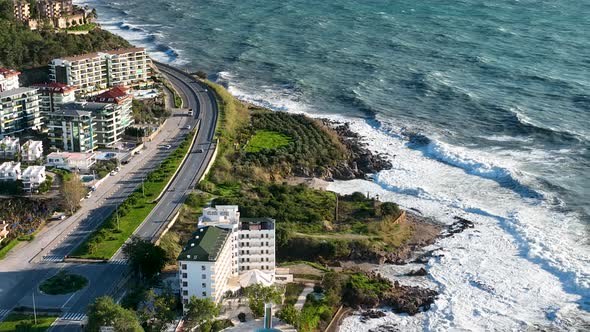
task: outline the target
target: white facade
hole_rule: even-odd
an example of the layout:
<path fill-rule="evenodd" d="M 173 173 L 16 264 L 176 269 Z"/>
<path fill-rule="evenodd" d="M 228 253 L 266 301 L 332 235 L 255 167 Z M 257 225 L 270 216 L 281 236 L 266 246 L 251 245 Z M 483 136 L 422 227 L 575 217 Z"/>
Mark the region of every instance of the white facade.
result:
<path fill-rule="evenodd" d="M 0 181 L 13 181 L 20 180 L 22 175 L 20 162 L 5 162 L 0 165 Z"/>
<path fill-rule="evenodd" d="M 215 301 L 219 301 L 228 288 L 229 279 L 257 270 L 262 273 L 268 275 L 268 280 L 274 280 L 276 262 L 275 253 L 275 220 L 268 218 L 240 218 L 238 206 L 218 206 L 203 209 L 203 214 L 199 219 L 199 228 L 193 235 L 199 241 L 199 232 L 209 232 L 209 228 L 223 230 L 227 239 L 217 258 L 212 260 L 210 256 L 205 261 L 185 256 L 191 252 L 197 251 L 191 250 L 194 239 L 185 247 L 179 258 L 181 291 L 184 303 L 193 296 L 210 298 Z M 213 271 L 210 278 L 213 286 L 199 281 L 205 274 L 200 271 Z"/>
<path fill-rule="evenodd" d="M 13 70 L 5 68 L 0 68 L 0 92 L 11 90 L 15 89 L 19 87 L 19 82 L 18 78 L 20 74 L 20 72 Z"/>
<path fill-rule="evenodd" d="M 220 301 L 224 295 L 229 278 L 232 276 L 232 241 L 227 237 L 215 260 L 211 261 L 192 261 L 190 257 L 180 257 L 180 286 L 183 305 L 188 303 L 191 297 L 194 296 L 201 299 L 205 298 L 209 298 L 216 302 Z M 199 230 L 206 230 L 206 228 L 200 228 Z"/>
<path fill-rule="evenodd" d="M 37 188 L 44 182 L 45 182 L 46 178 L 45 166 L 28 166 L 22 174 L 23 188 L 25 192 L 29 192 L 33 191 Z"/>
<path fill-rule="evenodd" d="M 59 168 L 74 171 L 87 172 L 90 168 L 96 161 L 96 153 L 86 153 L 64 152 L 54 152 L 47 155 L 47 160 L 45 166 Z"/>
<path fill-rule="evenodd" d="M 24 162 L 35 162 L 43 157 L 43 148 L 42 141 L 29 140 L 21 146 L 21 160 Z"/>
<path fill-rule="evenodd" d="M 20 149 L 20 139 L 17 137 L 6 136 L 0 140 L 0 158 L 5 159 L 14 159 L 17 155 Z"/>

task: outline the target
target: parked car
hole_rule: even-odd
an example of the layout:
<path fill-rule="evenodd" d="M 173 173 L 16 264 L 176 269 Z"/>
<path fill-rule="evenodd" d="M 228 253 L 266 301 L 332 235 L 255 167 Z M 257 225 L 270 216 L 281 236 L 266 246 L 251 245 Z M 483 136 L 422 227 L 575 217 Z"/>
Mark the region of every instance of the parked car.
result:
<path fill-rule="evenodd" d="M 203 151 L 204 150 L 200 148 L 196 150 L 196 153 L 202 153 Z"/>
<path fill-rule="evenodd" d="M 190 130 L 191 128 L 190 124 L 189 126 L 188 124 L 185 128 L 185 129 Z"/>
<path fill-rule="evenodd" d="M 113 176 L 117 174 L 118 173 L 114 170 L 113 169 L 110 173 L 111 176 Z"/>
<path fill-rule="evenodd" d="M 85 197 L 87 199 L 91 198 L 92 195 L 91 192 L 88 192 Z"/>

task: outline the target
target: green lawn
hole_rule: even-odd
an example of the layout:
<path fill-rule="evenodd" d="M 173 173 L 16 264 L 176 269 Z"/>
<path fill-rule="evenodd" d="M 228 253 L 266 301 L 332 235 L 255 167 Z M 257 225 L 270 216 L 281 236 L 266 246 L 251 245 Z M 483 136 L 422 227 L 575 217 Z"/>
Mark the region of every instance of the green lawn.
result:
<path fill-rule="evenodd" d="M 88 284 L 88 280 L 82 276 L 79 275 L 66 273 L 65 271 L 60 271 L 59 273 L 48 279 L 43 282 L 40 286 L 40 290 L 46 294 L 55 295 L 66 294 L 74 292 L 83 288 Z"/>
<path fill-rule="evenodd" d="M 50 326 L 57 318 L 53 316 L 37 316 L 37 325 L 34 324 L 34 316 L 27 314 L 10 314 L 5 318 L 3 322 L 0 322 L 0 332 L 27 331 L 36 332 L 40 332 L 47 331 Z"/>
<path fill-rule="evenodd" d="M 13 239 L 8 242 L 2 244 L 5 245 L 1 248 L 0 249 L 0 260 L 4 258 L 8 253 L 8 252 L 16 246 L 19 242 L 19 240 L 17 239 Z"/>
<path fill-rule="evenodd" d="M 157 169 L 151 172 L 144 183 L 145 197 L 143 195 L 141 187 L 129 196 L 118 208 L 118 212 L 113 213 L 95 232 L 69 256 L 74 257 L 97 259 L 109 259 L 125 242 L 135 230 L 143 221 L 156 205 L 154 199 L 158 196 L 179 166 L 183 158 L 187 152 L 194 134 L 192 131 L 176 150 L 159 165 Z"/>
<path fill-rule="evenodd" d="M 250 139 L 246 147 L 246 152 L 250 152 L 255 153 L 265 149 L 271 150 L 286 146 L 292 142 L 292 138 L 288 136 L 274 131 L 262 130 L 258 130 Z"/>

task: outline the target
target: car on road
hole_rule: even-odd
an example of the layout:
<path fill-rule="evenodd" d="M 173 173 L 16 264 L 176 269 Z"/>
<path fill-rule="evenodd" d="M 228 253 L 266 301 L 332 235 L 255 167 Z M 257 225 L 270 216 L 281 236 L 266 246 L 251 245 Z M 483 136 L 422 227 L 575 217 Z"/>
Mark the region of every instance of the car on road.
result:
<path fill-rule="evenodd" d="M 113 176 L 117 174 L 117 171 L 113 170 L 110 172 L 111 177 L 112 176 Z"/>
<path fill-rule="evenodd" d="M 169 145 L 163 145 L 162 147 L 167 150 L 171 149 L 172 146 L 168 144 Z"/>
<path fill-rule="evenodd" d="M 191 116 L 193 115 L 193 110 L 194 109 L 190 108 L 188 110 L 188 115 Z"/>
<path fill-rule="evenodd" d="M 92 195 L 91 192 L 88 192 L 85 197 L 87 199 L 91 198 Z"/>
<path fill-rule="evenodd" d="M 189 126 L 188 124 L 185 128 L 185 129 L 190 130 L 191 128 L 190 124 Z"/>
<path fill-rule="evenodd" d="M 199 148 L 196 150 L 196 153 L 203 153 L 203 149 Z"/>

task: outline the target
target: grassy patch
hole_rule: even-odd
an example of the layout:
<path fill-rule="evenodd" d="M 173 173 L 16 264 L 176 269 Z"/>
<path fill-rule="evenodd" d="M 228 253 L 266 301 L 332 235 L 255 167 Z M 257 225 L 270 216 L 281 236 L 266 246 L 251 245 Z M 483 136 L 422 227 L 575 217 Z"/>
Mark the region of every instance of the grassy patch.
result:
<path fill-rule="evenodd" d="M 76 257 L 98 259 L 109 259 L 116 252 L 143 221 L 156 205 L 154 199 L 158 196 L 179 166 L 183 158 L 187 152 L 195 132 L 191 132 L 175 151 L 160 164 L 157 169 L 151 172 L 144 183 L 145 197 L 143 195 L 141 188 L 136 189 L 102 225 L 83 243 L 70 255 Z"/>
<path fill-rule="evenodd" d="M 318 281 L 322 280 L 322 276 L 315 275 L 311 274 L 293 274 L 294 279 L 295 278 L 302 279 L 314 280 Z"/>
<path fill-rule="evenodd" d="M 78 25 L 69 27 L 65 30 L 70 31 L 89 31 L 93 30 L 98 26 L 94 23 L 88 23 L 86 24 Z"/>
<path fill-rule="evenodd" d="M 305 285 L 298 283 L 288 283 L 286 286 L 285 292 L 285 296 L 283 304 L 286 305 L 290 304 L 293 305 L 296 303 L 299 296 L 302 292 L 305 287 Z"/>
<path fill-rule="evenodd" d="M 34 324 L 34 316 L 27 314 L 9 314 L 0 324 L 0 332 L 27 331 L 36 332 L 40 332 L 47 331 L 50 326 L 58 317 L 52 316 L 37 316 L 37 324 Z"/>
<path fill-rule="evenodd" d="M 9 241 L 2 244 L 4 244 L 2 248 L 0 248 L 0 260 L 4 258 L 8 253 L 11 250 L 19 243 L 19 240 L 17 239 L 13 239 Z"/>
<path fill-rule="evenodd" d="M 60 271 L 59 273 L 48 279 L 43 282 L 39 287 L 41 291 L 47 294 L 52 295 L 57 295 L 66 294 L 74 292 L 83 288 L 88 284 L 88 280 L 82 276 L 74 274 L 70 274 L 64 271 Z"/>
<path fill-rule="evenodd" d="M 255 153 L 259 152 L 263 150 L 272 150 L 289 145 L 292 141 L 292 138 L 286 135 L 274 131 L 262 130 L 258 130 L 251 138 L 245 148 L 246 152 Z"/>
<path fill-rule="evenodd" d="M 290 261 L 279 264 L 279 266 L 283 267 L 288 266 L 303 264 L 307 265 L 324 272 L 330 272 L 331 270 L 320 264 L 315 262 L 305 261 L 300 260 L 296 261 Z"/>

